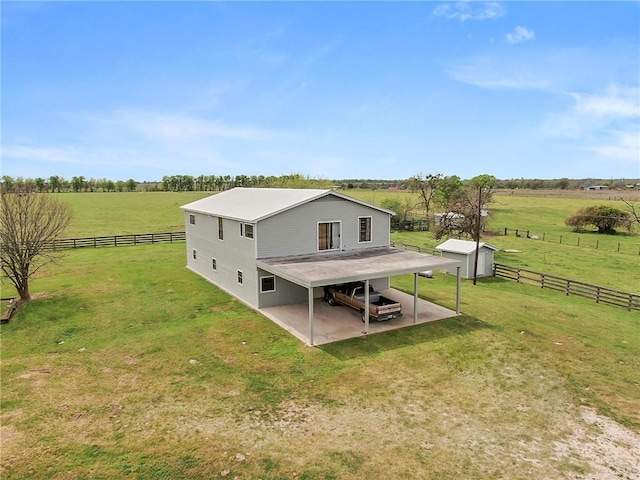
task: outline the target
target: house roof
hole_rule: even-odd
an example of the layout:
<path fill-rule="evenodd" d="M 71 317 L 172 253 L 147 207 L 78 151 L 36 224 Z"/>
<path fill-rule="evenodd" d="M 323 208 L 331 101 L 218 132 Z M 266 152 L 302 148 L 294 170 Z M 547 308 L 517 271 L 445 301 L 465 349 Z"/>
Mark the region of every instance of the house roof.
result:
<path fill-rule="evenodd" d="M 476 242 L 472 241 L 455 239 L 450 239 L 437 246 L 435 249 L 444 252 L 455 253 L 468 254 L 474 252 L 476 248 Z M 487 243 L 481 242 L 479 244 L 479 248 L 485 247 L 491 250 L 496 251 L 499 249 Z"/>
<path fill-rule="evenodd" d="M 249 222 L 256 222 L 317 199 L 330 195 L 369 207 L 392 215 L 394 212 L 358 200 L 331 190 L 321 189 L 254 188 L 237 187 L 182 206 L 181 208 L 186 211 L 200 213 Z"/>

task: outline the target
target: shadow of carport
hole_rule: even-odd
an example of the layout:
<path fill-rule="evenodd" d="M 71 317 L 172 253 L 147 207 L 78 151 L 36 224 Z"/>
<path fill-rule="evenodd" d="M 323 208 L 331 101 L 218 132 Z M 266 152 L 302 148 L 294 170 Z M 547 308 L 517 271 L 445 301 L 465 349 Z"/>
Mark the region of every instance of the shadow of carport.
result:
<path fill-rule="evenodd" d="M 365 336 L 363 323 L 358 311 L 345 306 L 330 306 L 317 297 L 314 301 L 314 332 L 313 345 L 321 345 L 338 341 Z M 454 311 L 419 298 L 417 302 L 417 318 L 415 322 L 413 317 L 414 305 L 414 297 L 401 291 L 390 288 L 380 291 L 383 295 L 402 304 L 403 316 L 398 318 L 382 322 L 370 322 L 369 335 L 450 318 L 460 315 Z M 308 302 L 268 307 L 259 309 L 261 313 L 306 344 L 310 344 L 309 333 Z"/>

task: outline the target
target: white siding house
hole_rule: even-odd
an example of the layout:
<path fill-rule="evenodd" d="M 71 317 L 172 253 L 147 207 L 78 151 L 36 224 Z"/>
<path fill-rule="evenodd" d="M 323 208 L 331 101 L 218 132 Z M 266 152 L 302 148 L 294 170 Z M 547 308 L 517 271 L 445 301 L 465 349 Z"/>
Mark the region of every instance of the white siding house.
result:
<path fill-rule="evenodd" d="M 397 249 L 390 247 L 390 218 L 395 213 L 330 190 L 307 189 L 235 188 L 182 206 L 185 215 L 187 267 L 250 306 L 258 310 L 281 305 L 306 303 L 308 307 L 308 343 L 314 345 L 314 300 L 323 297 L 323 288 L 328 285 L 353 281 L 364 281 L 366 292 L 370 286 L 377 290 L 389 289 L 391 275 L 414 274 L 414 323 L 418 316 L 418 273 L 424 270 L 447 266 L 455 268 L 459 262 Z M 458 284 L 457 309 L 459 314 L 460 297 Z M 367 316 L 364 333 L 368 333 L 369 323 Z"/>
<path fill-rule="evenodd" d="M 235 188 L 183 206 L 186 227 L 188 268 L 255 308 L 307 300 L 307 290 L 302 287 L 257 268 L 256 260 L 274 257 L 330 253 L 385 246 L 390 244 L 390 217 L 394 213 L 329 190 L 307 189 Z M 377 279 L 376 288 L 388 288 L 388 278 Z M 320 296 L 323 290 L 319 287 L 314 295 Z"/>

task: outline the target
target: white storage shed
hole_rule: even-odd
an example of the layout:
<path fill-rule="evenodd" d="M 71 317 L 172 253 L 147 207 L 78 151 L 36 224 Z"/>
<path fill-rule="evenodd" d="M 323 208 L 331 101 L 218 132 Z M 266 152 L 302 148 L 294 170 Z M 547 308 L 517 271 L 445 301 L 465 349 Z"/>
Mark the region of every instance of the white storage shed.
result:
<path fill-rule="evenodd" d="M 460 273 L 461 278 L 469 279 L 473 278 L 476 247 L 476 242 L 467 240 L 450 239 L 434 248 L 442 253 L 442 257 L 455 260 L 462 262 Z M 479 247 L 477 277 L 493 276 L 493 272 L 494 252 L 498 250 L 497 248 L 484 242 L 480 242 Z M 444 268 L 445 272 L 455 274 L 457 271 Z"/>

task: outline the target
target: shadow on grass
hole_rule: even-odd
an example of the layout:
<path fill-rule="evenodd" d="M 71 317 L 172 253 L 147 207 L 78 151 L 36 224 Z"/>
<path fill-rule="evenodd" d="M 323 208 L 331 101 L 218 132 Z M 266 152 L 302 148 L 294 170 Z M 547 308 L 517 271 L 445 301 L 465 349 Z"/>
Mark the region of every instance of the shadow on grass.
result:
<path fill-rule="evenodd" d="M 433 322 L 390 331 L 377 333 L 364 337 L 355 338 L 323 345 L 317 348 L 340 360 L 346 360 L 374 355 L 384 352 L 413 345 L 436 341 L 453 336 L 463 336 L 482 329 L 495 329 L 496 327 L 471 316 L 464 315 L 459 317 L 445 319 Z"/>

